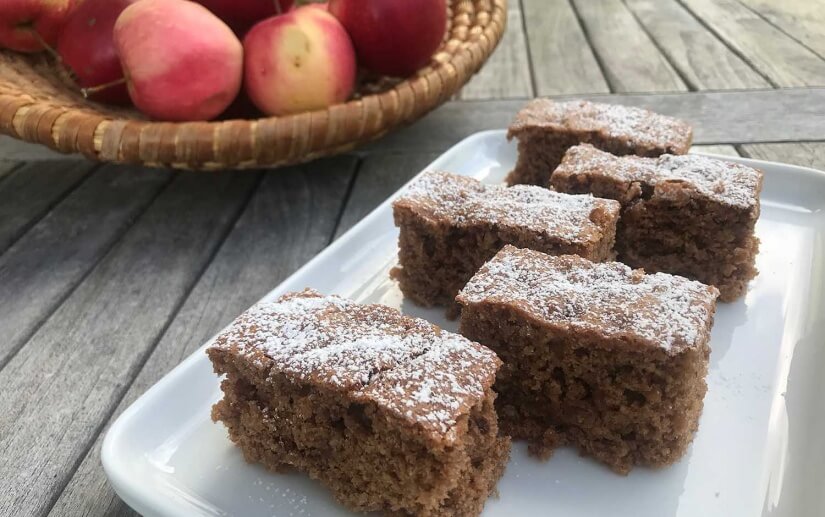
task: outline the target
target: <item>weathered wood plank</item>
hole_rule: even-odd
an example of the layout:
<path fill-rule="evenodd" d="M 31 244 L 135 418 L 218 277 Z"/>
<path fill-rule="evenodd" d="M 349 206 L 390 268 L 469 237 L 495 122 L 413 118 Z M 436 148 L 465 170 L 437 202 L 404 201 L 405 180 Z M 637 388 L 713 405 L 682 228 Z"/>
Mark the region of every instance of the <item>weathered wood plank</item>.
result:
<path fill-rule="evenodd" d="M 17 162 L 7 161 L 0 161 L 0 181 L 14 170 L 23 165 Z"/>
<path fill-rule="evenodd" d="M 380 154 L 366 157 L 359 168 L 350 196 L 344 209 L 335 233 L 336 239 L 347 231 L 436 158 L 438 154 L 426 153 Z"/>
<path fill-rule="evenodd" d="M 540 96 L 577 93 L 609 93 L 610 89 L 595 57 L 592 49 L 568 0 L 522 0 L 530 60 L 535 80 L 536 94 Z"/>
<path fill-rule="evenodd" d="M 612 91 L 625 92 L 685 91 L 689 89 L 676 71 L 658 49 L 621 0 L 572 0 L 573 4 L 599 60 Z"/>
<path fill-rule="evenodd" d="M 83 160 L 82 155 L 68 155 L 57 152 L 41 145 L 24 142 L 5 135 L 0 135 L 0 160 L 20 162 L 40 160 L 65 160 L 70 159 Z"/>
<path fill-rule="evenodd" d="M 0 515 L 38 515 L 48 510 L 120 398 L 126 385 L 131 381 L 239 213 L 255 183 L 255 174 L 223 174 L 183 173 L 161 193 L 133 227 L 0 372 L 4 395 L 0 400 L 0 450 L 4 459 L 0 466 L 0 476 L 4 481 L 4 489 L 0 494 Z"/>
<path fill-rule="evenodd" d="M 169 172 L 161 171 L 107 166 L 95 173 L 25 235 L 0 258 L 0 328 L 4 328 L 4 337 L 0 342 L 0 367 L 4 364 L 93 267 L 130 224 L 135 217 L 143 211 L 170 177 Z"/>
<path fill-rule="evenodd" d="M 821 170 L 825 170 L 825 142 L 803 142 L 799 143 L 781 143 L 759 144 L 749 144 L 741 146 L 742 154 L 750 158 L 784 163 L 813 168 Z"/>
<path fill-rule="evenodd" d="M 353 158 L 342 157 L 299 168 L 277 171 L 267 175 L 228 237 L 174 319 L 115 411 L 110 423 L 141 394 L 235 317 L 327 245 L 340 211 L 344 193 L 354 171 L 355 162 Z M 123 514 L 127 509 L 108 484 L 100 465 L 100 446 L 103 438 L 98 438 L 50 513 L 55 516 L 72 515 L 98 516 Z"/>
<path fill-rule="evenodd" d="M 747 8 L 736 0 L 679 0 L 696 16 L 709 25 L 719 36 L 773 83 L 780 87 L 807 86 L 825 85 L 825 61 L 808 49 L 794 40 Z"/>
<path fill-rule="evenodd" d="M 528 58 L 527 45 L 523 28 L 521 6 L 519 0 L 510 0 L 508 5 L 507 28 L 497 48 L 482 68 L 461 91 L 458 97 L 462 99 L 488 99 L 529 97 L 534 95 Z"/>
<path fill-rule="evenodd" d="M 681 73 L 684 79 L 693 90 L 764 88 L 771 87 L 770 83 L 733 52 L 682 6 L 675 0 L 624 0 L 630 9 L 651 36 L 668 59 Z"/>
<path fill-rule="evenodd" d="M 69 192 L 79 184 L 95 167 L 87 161 L 70 161 L 69 162 L 35 163 L 27 164 L 11 173 L 0 185 L 0 255 L 29 228 L 41 218 Z"/>
<path fill-rule="evenodd" d="M 694 92 L 677 94 L 615 95 L 584 95 L 579 97 L 598 101 L 646 107 L 659 112 L 684 118 L 694 124 L 696 144 L 744 143 L 798 140 L 825 140 L 825 111 L 821 108 L 825 103 L 825 88 L 758 90 L 739 92 Z M 524 104 L 524 100 L 501 101 L 468 101 L 449 103 L 409 127 L 391 134 L 380 141 L 365 147 L 364 151 L 383 152 L 442 152 L 462 139 L 478 131 L 506 128 L 515 114 Z"/>
<path fill-rule="evenodd" d="M 795 40 L 799 41 L 815 52 L 821 57 L 825 57 L 825 17 L 825 6 L 821 1 L 803 0 L 783 0 L 779 2 L 775 0 L 739 0 L 744 4 L 761 15 Z"/>
<path fill-rule="evenodd" d="M 707 153 L 731 156 L 741 156 L 733 145 L 723 145 L 700 145 L 692 146 L 690 153 Z"/>

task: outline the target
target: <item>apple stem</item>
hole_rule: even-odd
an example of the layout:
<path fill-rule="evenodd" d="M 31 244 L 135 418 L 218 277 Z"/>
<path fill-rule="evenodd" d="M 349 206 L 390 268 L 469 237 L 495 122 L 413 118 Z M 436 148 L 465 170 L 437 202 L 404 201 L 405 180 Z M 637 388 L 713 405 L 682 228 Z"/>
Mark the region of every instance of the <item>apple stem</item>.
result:
<path fill-rule="evenodd" d="M 282 8 L 280 4 L 280 0 L 273 0 L 276 13 L 276 15 L 279 15 L 283 13 Z"/>
<path fill-rule="evenodd" d="M 37 31 L 34 27 L 30 28 L 33 36 L 44 49 L 58 62 L 62 62 L 62 59 L 58 52 L 47 43 Z"/>
<path fill-rule="evenodd" d="M 88 98 L 92 95 L 103 90 L 126 83 L 126 78 L 124 77 L 107 83 L 87 88 L 82 88 L 80 91 L 84 98 Z"/>

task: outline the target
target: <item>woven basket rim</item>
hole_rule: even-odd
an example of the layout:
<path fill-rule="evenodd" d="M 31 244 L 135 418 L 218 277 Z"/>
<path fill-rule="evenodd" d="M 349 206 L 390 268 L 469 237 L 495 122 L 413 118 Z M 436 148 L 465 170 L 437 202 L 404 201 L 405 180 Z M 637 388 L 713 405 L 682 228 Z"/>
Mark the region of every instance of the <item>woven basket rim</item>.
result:
<path fill-rule="evenodd" d="M 322 109 L 283 116 L 268 116 L 255 119 L 238 118 L 199 122 L 161 122 L 124 116 L 117 110 L 81 99 L 67 88 L 60 88 L 45 66 L 34 64 L 32 58 L 0 50 L 0 133 L 29 142 L 39 143 L 64 153 L 80 153 L 93 160 L 187 169 L 239 169 L 294 164 L 345 151 L 378 138 L 395 128 L 410 123 L 449 99 L 477 72 L 501 40 L 506 24 L 507 0 L 448 0 L 450 25 L 444 42 L 429 65 L 411 77 L 400 81 L 389 88 Z"/>

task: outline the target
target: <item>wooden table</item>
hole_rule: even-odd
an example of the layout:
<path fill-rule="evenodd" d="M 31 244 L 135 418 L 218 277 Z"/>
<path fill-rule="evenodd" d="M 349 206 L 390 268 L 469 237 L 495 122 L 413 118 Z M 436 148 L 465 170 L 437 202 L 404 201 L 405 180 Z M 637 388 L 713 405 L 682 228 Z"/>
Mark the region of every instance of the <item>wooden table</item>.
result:
<path fill-rule="evenodd" d="M 455 100 L 416 124 L 358 152 L 283 170 L 212 173 L 176 172 L 96 164 L 0 138 L 0 455 L 0 515 L 110 515 L 130 512 L 107 484 L 99 459 L 101 438 L 110 423 L 137 397 L 220 328 L 335 239 L 437 155 L 467 135 L 483 129 L 504 127 L 525 98 L 540 95 L 573 95 L 643 106 L 693 121 L 699 149 L 825 168 L 825 2 L 819 0 L 511 0 L 509 33 L 489 64 Z"/>

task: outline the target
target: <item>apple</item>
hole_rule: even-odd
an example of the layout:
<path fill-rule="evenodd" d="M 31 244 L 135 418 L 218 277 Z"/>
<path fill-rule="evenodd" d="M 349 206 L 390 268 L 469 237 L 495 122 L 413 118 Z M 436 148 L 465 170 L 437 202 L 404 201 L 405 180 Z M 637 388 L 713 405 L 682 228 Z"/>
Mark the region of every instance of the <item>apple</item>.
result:
<path fill-rule="evenodd" d="M 427 63 L 444 38 L 447 26 L 447 10 L 445 0 L 329 0 L 329 11 L 340 20 L 352 38 L 360 65 L 369 70 L 384 75 L 404 77 L 412 74 Z"/>
<path fill-rule="evenodd" d="M 240 90 L 243 73 L 243 46 L 229 27 L 202 5 L 184 0 L 138 0 L 123 11 L 114 25 L 114 40 L 127 82 L 130 97 L 137 108 L 153 118 L 167 121 L 208 120 L 217 116 L 233 102 Z"/>
<path fill-rule="evenodd" d="M 259 109 L 268 115 L 280 115 L 323 108 L 347 100 L 354 89 L 357 68 L 354 48 L 346 31 L 336 18 L 324 9 L 313 5 L 307 5 L 293 10 L 286 14 L 270 18 L 255 25 L 247 34 L 244 40 L 245 66 L 245 87 L 250 98 Z"/>
<path fill-rule="evenodd" d="M 294 0 L 195 0 L 206 7 L 224 21 L 239 34 L 245 33 L 252 25 L 266 18 L 287 12 L 294 5 Z"/>
<path fill-rule="evenodd" d="M 56 43 L 59 32 L 78 0 L 0 0 L 0 46 L 22 52 L 38 52 L 46 49 L 44 42 L 50 49 Z"/>
<path fill-rule="evenodd" d="M 56 49 L 64 64 L 71 70 L 78 85 L 82 88 L 91 88 L 115 83 L 124 77 L 119 58 L 115 49 L 113 31 L 116 20 L 123 10 L 137 0 L 85 0 L 73 12 L 64 26 L 57 41 Z M 125 84 L 113 84 L 94 93 L 90 97 L 95 100 L 117 104 L 128 104 L 129 95 Z"/>

